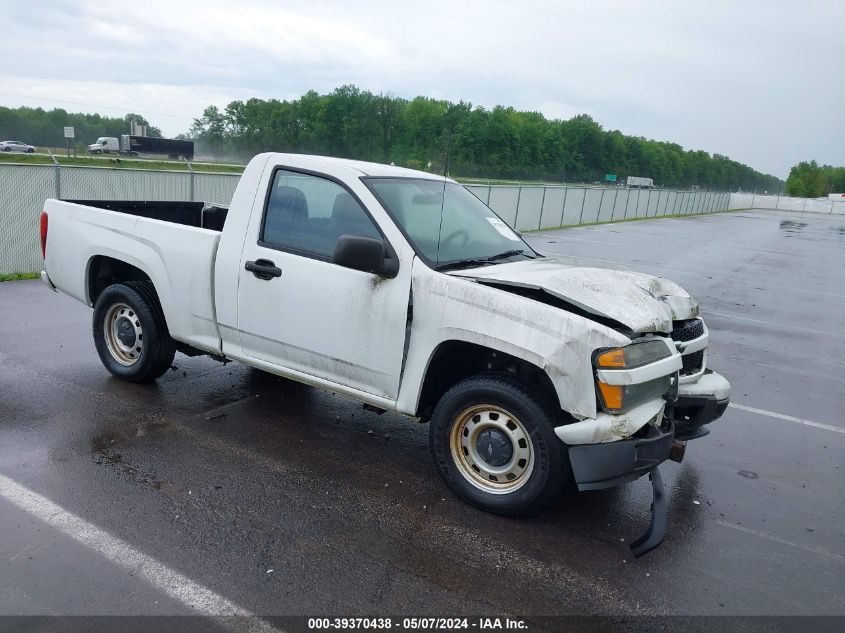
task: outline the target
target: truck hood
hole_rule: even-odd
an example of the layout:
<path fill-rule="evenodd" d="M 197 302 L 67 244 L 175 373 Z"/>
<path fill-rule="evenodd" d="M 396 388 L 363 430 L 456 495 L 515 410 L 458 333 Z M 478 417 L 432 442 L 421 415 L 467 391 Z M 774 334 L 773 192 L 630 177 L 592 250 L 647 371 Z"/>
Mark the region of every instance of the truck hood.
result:
<path fill-rule="evenodd" d="M 553 256 L 457 271 L 450 274 L 471 279 L 506 290 L 508 286 L 543 291 L 589 314 L 613 320 L 636 332 L 672 332 L 672 320 L 690 319 L 699 315 L 699 307 L 696 301 L 677 284 L 659 277 L 634 272 L 566 265 Z"/>

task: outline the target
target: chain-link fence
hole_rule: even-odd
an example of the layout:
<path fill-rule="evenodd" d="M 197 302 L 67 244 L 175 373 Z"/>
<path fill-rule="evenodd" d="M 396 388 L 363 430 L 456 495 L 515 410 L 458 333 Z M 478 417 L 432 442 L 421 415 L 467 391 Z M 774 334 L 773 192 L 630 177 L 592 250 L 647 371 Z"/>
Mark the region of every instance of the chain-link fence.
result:
<path fill-rule="evenodd" d="M 674 216 L 723 211 L 728 208 L 729 193 L 700 191 L 679 191 L 598 187 L 600 188 L 533 185 L 468 185 L 467 188 L 494 210 L 513 227 L 521 231 L 670 215 Z"/>
<path fill-rule="evenodd" d="M 40 212 L 46 198 L 136 200 L 201 200 L 226 205 L 230 202 L 240 176 L 236 174 L 120 169 L 43 165 L 0 164 L 0 273 L 33 272 L 43 267 L 38 242 L 38 225 Z"/>
<path fill-rule="evenodd" d="M 845 202 L 833 202 L 828 198 L 807 198 L 751 193 L 732 193 L 730 199 L 729 208 L 779 210 L 833 214 L 845 214 Z"/>
<path fill-rule="evenodd" d="M 230 203 L 240 176 L 235 174 L 37 165 L 0 164 L 0 273 L 31 272 L 39 270 L 42 264 L 38 243 L 38 217 L 46 198 L 137 200 L 198 200 L 226 205 Z M 521 231 L 667 215 L 684 215 L 722 211 L 729 208 L 729 193 L 613 188 L 602 188 L 532 185 L 473 185 L 466 187 L 497 212 L 507 223 Z"/>

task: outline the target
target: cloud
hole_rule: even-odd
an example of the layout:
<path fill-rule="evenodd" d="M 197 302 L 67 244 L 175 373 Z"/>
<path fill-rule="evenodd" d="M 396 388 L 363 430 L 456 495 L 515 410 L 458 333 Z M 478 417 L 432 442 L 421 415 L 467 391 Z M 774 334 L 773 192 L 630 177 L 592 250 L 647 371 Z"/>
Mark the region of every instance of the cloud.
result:
<path fill-rule="evenodd" d="M 346 83 L 409 98 L 421 94 L 491 106 L 499 104 L 540 111 L 553 119 L 587 112 L 608 128 L 724 154 L 781 176 L 798 160 L 815 157 L 823 162 L 842 163 L 840 114 L 845 108 L 845 86 L 841 66 L 845 45 L 839 31 L 845 15 L 845 2 L 817 0 L 794 3 L 716 0 L 694 4 L 659 0 L 591 3 L 534 0 L 400 3 L 377 0 L 365 4 L 315 0 L 227 2 L 212 0 L 152 0 L 128 9 L 124 3 L 52 0 L 35 3 L 2 3 L 5 36 L 0 42 L 0 103 L 11 105 L 38 103 L 83 110 L 140 111 L 171 135 L 185 130 L 205 106 L 251 97 L 293 98 L 312 88 L 324 92 Z M 94 104 L 74 108 L 60 100 Z"/>

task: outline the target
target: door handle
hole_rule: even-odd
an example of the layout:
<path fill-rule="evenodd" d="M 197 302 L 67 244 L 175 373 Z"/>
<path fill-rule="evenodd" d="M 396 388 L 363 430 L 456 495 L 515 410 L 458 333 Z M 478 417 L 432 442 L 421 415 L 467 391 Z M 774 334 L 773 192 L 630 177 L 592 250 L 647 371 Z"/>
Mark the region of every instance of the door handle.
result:
<path fill-rule="evenodd" d="M 282 270 L 275 266 L 274 262 L 264 259 L 259 259 L 254 261 L 247 261 L 245 264 L 245 270 L 250 271 L 256 277 L 263 280 L 270 280 L 275 277 L 280 277 L 282 274 Z"/>

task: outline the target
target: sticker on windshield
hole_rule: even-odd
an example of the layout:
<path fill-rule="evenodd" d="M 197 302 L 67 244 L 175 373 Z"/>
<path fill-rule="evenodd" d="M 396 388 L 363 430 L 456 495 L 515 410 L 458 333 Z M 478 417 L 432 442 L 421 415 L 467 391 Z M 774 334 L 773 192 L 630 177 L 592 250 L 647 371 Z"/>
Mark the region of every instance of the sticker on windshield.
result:
<path fill-rule="evenodd" d="M 502 235 L 507 238 L 514 241 L 520 241 L 520 239 L 516 233 L 504 222 L 501 219 L 493 217 L 486 217 L 487 221 Z"/>

